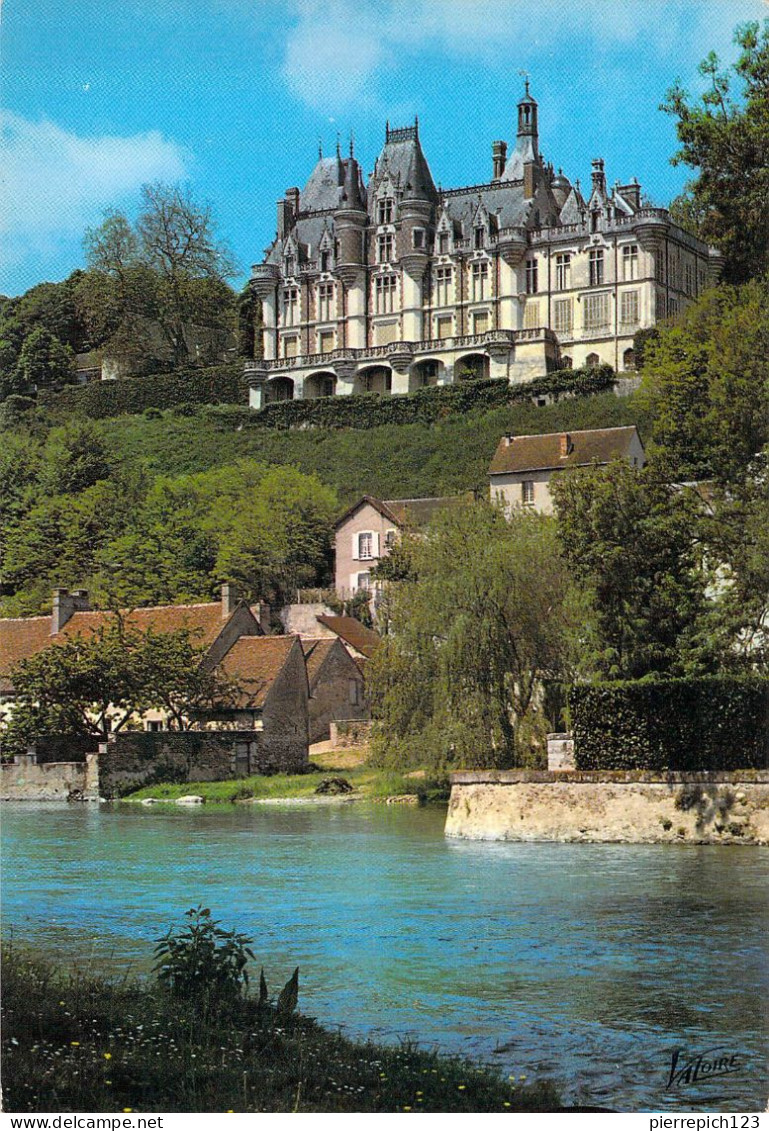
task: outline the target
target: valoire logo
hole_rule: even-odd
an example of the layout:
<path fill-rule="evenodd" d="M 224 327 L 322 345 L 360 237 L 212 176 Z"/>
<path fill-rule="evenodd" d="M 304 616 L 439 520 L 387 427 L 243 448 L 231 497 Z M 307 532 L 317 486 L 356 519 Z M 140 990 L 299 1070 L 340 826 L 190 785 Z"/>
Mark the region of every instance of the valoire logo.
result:
<path fill-rule="evenodd" d="M 740 1055 L 721 1048 L 715 1048 L 701 1052 L 684 1061 L 685 1051 L 678 1049 L 673 1052 L 670 1074 L 667 1084 L 668 1089 L 675 1086 L 688 1085 L 708 1079 L 727 1075 L 739 1071 L 742 1067 Z"/>

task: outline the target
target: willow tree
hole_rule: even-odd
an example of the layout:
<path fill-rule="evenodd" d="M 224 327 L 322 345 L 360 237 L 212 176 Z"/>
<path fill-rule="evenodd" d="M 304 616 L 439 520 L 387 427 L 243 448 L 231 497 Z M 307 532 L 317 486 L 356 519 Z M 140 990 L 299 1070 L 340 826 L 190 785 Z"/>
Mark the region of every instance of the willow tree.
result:
<path fill-rule="evenodd" d="M 526 740 L 533 717 L 542 715 L 543 684 L 569 676 L 570 586 L 551 517 L 516 510 L 508 520 L 501 509 L 486 503 L 473 503 L 441 513 L 426 531 L 409 537 L 409 569 L 404 579 L 390 584 L 387 593 L 389 634 L 371 664 L 370 687 L 377 722 L 373 754 L 380 762 L 393 765 L 425 764 L 438 768 L 450 766 L 505 766 L 527 758 L 531 752 Z"/>

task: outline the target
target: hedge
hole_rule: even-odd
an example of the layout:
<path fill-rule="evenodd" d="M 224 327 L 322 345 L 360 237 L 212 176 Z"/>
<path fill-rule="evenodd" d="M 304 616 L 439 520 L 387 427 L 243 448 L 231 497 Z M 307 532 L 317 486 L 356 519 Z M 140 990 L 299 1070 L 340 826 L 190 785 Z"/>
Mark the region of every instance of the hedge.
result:
<path fill-rule="evenodd" d="M 149 408 L 166 409 L 182 404 L 215 404 L 224 403 L 247 404 L 248 386 L 243 375 L 242 363 L 238 363 L 202 368 L 185 368 L 169 373 L 96 382 L 85 385 L 67 387 L 57 393 L 41 392 L 41 403 L 55 411 L 62 410 L 98 419 L 126 414 L 138 414 Z"/>
<path fill-rule="evenodd" d="M 272 403 L 257 413 L 251 419 L 251 426 L 284 429 L 303 427 L 346 428 L 371 428 L 388 424 L 430 423 L 450 415 L 480 408 L 486 409 L 546 396 L 556 399 L 562 394 L 583 396 L 606 391 L 612 387 L 616 379 L 614 371 L 609 365 L 594 368 L 572 369 L 556 371 L 525 383 L 510 384 L 505 378 L 470 381 L 444 386 L 430 386 L 407 395 L 385 396 L 374 394 L 349 395 Z"/>
<path fill-rule="evenodd" d="M 703 771 L 769 768 L 769 680 L 753 676 L 607 682 L 572 687 L 569 697 L 577 770 L 650 770 Z"/>

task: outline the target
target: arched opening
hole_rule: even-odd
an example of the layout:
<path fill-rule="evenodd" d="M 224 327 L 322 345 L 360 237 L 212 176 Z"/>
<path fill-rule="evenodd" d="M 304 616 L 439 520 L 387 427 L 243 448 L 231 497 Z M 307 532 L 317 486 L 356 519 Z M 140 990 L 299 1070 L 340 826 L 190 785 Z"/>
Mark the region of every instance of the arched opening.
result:
<path fill-rule="evenodd" d="M 636 358 L 634 348 L 627 348 L 623 354 L 623 369 L 627 371 L 634 371 L 636 368 Z"/>
<path fill-rule="evenodd" d="M 413 364 L 410 372 L 409 391 L 413 391 L 421 388 L 437 385 L 444 368 L 443 363 L 436 359 L 427 359 Z"/>
<path fill-rule="evenodd" d="M 294 399 L 294 382 L 291 378 L 284 376 L 280 376 L 269 381 L 266 390 L 266 403 L 272 403 L 290 401 Z"/>
<path fill-rule="evenodd" d="M 600 359 L 598 354 L 594 353 L 591 353 L 587 355 L 585 363 L 587 367 L 592 368 L 597 368 L 600 363 Z"/>
<path fill-rule="evenodd" d="M 573 366 L 573 360 L 571 356 L 567 355 L 562 355 L 560 360 L 559 369 L 571 369 Z"/>
<path fill-rule="evenodd" d="M 488 379 L 489 375 L 489 357 L 484 354 L 470 354 L 461 358 L 455 363 L 454 372 L 456 381 Z"/>
<path fill-rule="evenodd" d="M 354 388 L 354 393 L 373 393 L 381 395 L 390 394 L 392 389 L 392 372 L 390 368 L 383 366 L 372 366 L 356 373 Z"/>
<path fill-rule="evenodd" d="M 330 372 L 321 372 L 311 374 L 305 379 L 304 386 L 304 395 L 305 399 L 314 399 L 334 396 L 336 392 L 336 375 Z"/>

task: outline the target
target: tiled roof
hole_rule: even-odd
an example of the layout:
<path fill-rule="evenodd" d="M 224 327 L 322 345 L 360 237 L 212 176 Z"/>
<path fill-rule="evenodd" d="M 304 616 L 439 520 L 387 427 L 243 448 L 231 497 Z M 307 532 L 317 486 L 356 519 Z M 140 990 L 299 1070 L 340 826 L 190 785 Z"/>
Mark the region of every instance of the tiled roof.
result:
<path fill-rule="evenodd" d="M 402 526 L 407 523 L 414 526 L 422 526 L 427 524 L 437 512 L 445 508 L 459 505 L 467 501 L 468 496 L 454 496 L 423 498 L 382 500 L 370 495 L 364 495 L 358 501 L 345 511 L 335 524 L 335 530 L 340 527 L 364 505 L 370 505 L 396 526 Z"/>
<path fill-rule="evenodd" d="M 489 469 L 489 475 L 516 473 L 540 470 L 554 470 L 568 467 L 589 465 L 595 462 L 605 464 L 616 458 L 627 457 L 633 438 L 637 435 L 635 426 L 514 437 L 510 439 L 503 437 L 498 446 Z M 567 454 L 562 454 L 562 436 L 568 436 Z"/>
<path fill-rule="evenodd" d="M 347 616 L 321 615 L 317 617 L 319 623 L 330 630 L 357 651 L 368 657 L 373 655 L 381 641 L 379 635 L 373 630 L 368 628 L 355 618 Z"/>
<path fill-rule="evenodd" d="M 339 646 L 339 639 L 321 638 L 303 638 L 301 642 L 305 657 L 310 688 L 312 689 L 325 661 L 333 649 Z"/>
<path fill-rule="evenodd" d="M 30 657 L 49 645 L 53 639 L 50 635 L 51 627 L 51 616 L 23 618 L 0 619 L 0 690 L 6 691 L 11 689 L 9 674 L 12 668 L 21 661 Z"/>
<path fill-rule="evenodd" d="M 298 637 L 294 636 L 244 636 L 239 638 L 223 659 L 219 667 L 228 678 L 239 681 L 240 689 L 235 705 L 243 709 L 258 709 L 263 707 L 271 686 L 283 668 Z"/>

